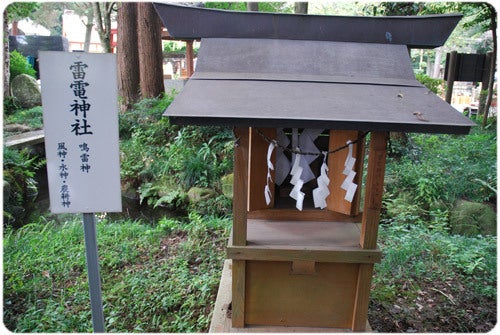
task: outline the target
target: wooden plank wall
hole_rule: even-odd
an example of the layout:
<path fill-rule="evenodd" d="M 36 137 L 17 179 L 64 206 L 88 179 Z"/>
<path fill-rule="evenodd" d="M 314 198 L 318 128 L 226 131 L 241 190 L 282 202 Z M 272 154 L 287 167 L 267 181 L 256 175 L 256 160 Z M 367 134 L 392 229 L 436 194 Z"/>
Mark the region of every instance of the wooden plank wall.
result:
<path fill-rule="evenodd" d="M 271 174 L 272 182 L 269 183 L 271 194 L 271 203 L 267 206 L 264 194 L 264 188 L 266 184 L 268 167 L 267 166 L 267 155 L 269 144 L 262 136 L 258 134 L 255 128 L 250 128 L 249 139 L 249 147 L 250 145 L 248 161 L 249 166 L 248 209 L 250 211 L 265 209 L 274 207 L 275 187 L 274 182 L 275 174 L 275 170 L 270 170 Z M 276 129 L 272 128 L 260 128 L 260 131 L 270 139 L 276 139 Z M 274 149 L 271 159 L 274 166 L 276 165 L 275 158 L 276 149 Z"/>
<path fill-rule="evenodd" d="M 354 168 L 356 175 L 353 181 L 358 187 L 352 203 L 349 202 L 344 199 L 346 191 L 340 188 L 346 176 L 342 174 L 346 158 L 348 154 L 348 148 L 332 154 L 328 154 L 328 176 L 330 180 L 330 194 L 327 198 L 327 209 L 347 215 L 354 216 L 359 214 L 359 206 L 361 191 L 361 186 L 363 171 L 364 149 L 364 139 L 361 142 L 353 145 L 353 156 L 357 159 Z M 333 150 L 346 144 L 348 140 L 354 141 L 363 133 L 358 131 L 344 130 L 331 130 L 329 138 L 329 150 Z"/>

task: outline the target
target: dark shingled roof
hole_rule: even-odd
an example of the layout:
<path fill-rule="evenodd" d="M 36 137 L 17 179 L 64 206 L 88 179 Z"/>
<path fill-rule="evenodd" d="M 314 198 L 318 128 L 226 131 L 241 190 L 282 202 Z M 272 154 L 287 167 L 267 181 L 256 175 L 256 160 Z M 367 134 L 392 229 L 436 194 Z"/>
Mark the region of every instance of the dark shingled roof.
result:
<path fill-rule="evenodd" d="M 406 44 L 287 39 L 263 38 L 256 36 L 251 38 L 203 38 L 199 52 L 196 71 L 165 113 L 173 123 L 237 126 L 350 129 L 465 134 L 475 124 L 418 82 L 414 77 Z M 163 20 L 170 32 L 175 30 L 168 23 L 174 21 L 168 15 Z M 321 15 L 321 20 L 335 21 L 337 17 Z M 296 24 L 300 24 L 305 16 L 301 15 Z M 311 16 L 312 24 L 319 16 Z M 251 13 L 247 13 L 246 20 L 251 20 Z M 222 11 L 228 17 L 234 13 Z M 435 28 L 439 32 L 439 20 Z M 204 9 L 195 9 L 196 13 Z M 158 12 L 165 14 L 167 10 Z"/>

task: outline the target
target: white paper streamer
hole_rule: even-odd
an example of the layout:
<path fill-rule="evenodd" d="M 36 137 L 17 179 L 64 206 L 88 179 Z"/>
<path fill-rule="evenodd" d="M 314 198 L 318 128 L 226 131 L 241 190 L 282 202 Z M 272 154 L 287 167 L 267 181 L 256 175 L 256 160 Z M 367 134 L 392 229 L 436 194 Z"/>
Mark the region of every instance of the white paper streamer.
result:
<path fill-rule="evenodd" d="M 292 176 L 291 182 L 294 186 L 289 195 L 296 200 L 296 208 L 301 211 L 302 211 L 305 194 L 300 190 L 305 182 L 301 179 L 301 175 L 304 169 L 300 166 L 300 162 L 303 156 L 299 154 L 295 154 L 295 160 L 290 173 Z"/>
<path fill-rule="evenodd" d="M 281 185 L 289 174 L 291 167 L 291 163 L 284 153 L 284 148 L 288 147 L 290 141 L 284 132 L 282 128 L 277 128 L 277 140 L 278 146 L 276 150 L 276 160 L 275 183 L 277 185 Z"/>
<path fill-rule="evenodd" d="M 302 152 L 315 153 L 319 155 L 303 155 L 301 160 L 300 165 L 303 169 L 301 179 L 306 183 L 316 178 L 315 174 L 313 172 L 310 167 L 310 164 L 318 157 L 321 152 L 316 146 L 314 142 L 319 135 L 323 132 L 323 129 L 304 129 L 300 135 L 298 141 L 298 145 Z"/>
<path fill-rule="evenodd" d="M 323 152 L 324 158 L 323 163 L 320 169 L 320 175 L 317 180 L 318 187 L 313 190 L 314 207 L 323 209 L 327 206 L 326 199 L 330 192 L 328 187 L 330 180 L 327 174 L 328 170 L 327 161 L 327 152 Z"/>
<path fill-rule="evenodd" d="M 344 198 L 347 202 L 352 202 L 357 188 L 357 185 L 352 181 L 357 173 L 353 170 L 356 160 L 353 156 L 353 144 L 350 140 L 345 143 L 348 145 L 348 154 L 346 158 L 343 174 L 346 175 L 346 179 L 344 181 L 341 186 L 342 189 L 346 190 L 346 194 Z"/>
<path fill-rule="evenodd" d="M 269 145 L 267 155 L 267 165 L 268 169 L 267 172 L 266 185 L 264 189 L 264 193 L 267 206 L 271 203 L 271 196 L 272 194 L 270 188 L 269 183 L 272 182 L 271 174 L 271 170 L 274 170 L 274 166 L 272 163 L 271 159 L 272 153 L 275 147 L 276 146 L 274 142 L 271 142 Z"/>

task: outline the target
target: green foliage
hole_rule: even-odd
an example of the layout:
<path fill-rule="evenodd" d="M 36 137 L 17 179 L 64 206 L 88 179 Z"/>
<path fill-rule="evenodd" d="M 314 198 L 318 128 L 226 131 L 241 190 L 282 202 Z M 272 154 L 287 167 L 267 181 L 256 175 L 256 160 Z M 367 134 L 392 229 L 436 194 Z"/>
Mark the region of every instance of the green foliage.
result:
<path fill-rule="evenodd" d="M 387 166 L 387 198 L 391 199 L 403 193 L 409 193 L 414 204 L 425 210 L 449 208 L 457 200 L 463 198 L 478 202 L 485 201 L 496 197 L 496 149 L 496 132 L 492 130 L 482 130 L 476 126 L 468 136 L 441 135 L 409 135 L 409 142 L 404 149 L 397 147 L 399 143 L 391 143 L 397 152 L 404 154 L 400 157 L 390 157 Z"/>
<path fill-rule="evenodd" d="M 8 116 L 5 120 L 7 124 L 14 123 L 19 124 L 23 124 L 28 126 L 33 130 L 37 129 L 41 129 L 43 126 L 43 109 L 41 106 L 37 106 L 30 109 L 19 109 L 14 113 Z"/>
<path fill-rule="evenodd" d="M 31 65 L 22 54 L 15 50 L 10 53 L 10 81 L 12 81 L 17 75 L 22 74 L 26 74 L 30 76 L 35 77 L 36 76 L 36 72 Z"/>
<path fill-rule="evenodd" d="M 441 94 L 443 90 L 444 81 L 441 79 L 436 79 L 422 73 L 418 73 L 415 75 L 417 80 L 424 85 L 431 91 L 436 94 Z"/>
<path fill-rule="evenodd" d="M 6 96 L 8 97 L 4 97 L 3 101 L 3 105 L 4 115 L 11 115 L 16 112 L 16 111 L 21 109 L 21 107 L 18 102 L 18 101 L 15 97 L 11 96 Z"/>
<path fill-rule="evenodd" d="M 29 17 L 30 14 L 35 11 L 40 7 L 40 4 L 36 2 L 14 2 L 10 4 L 9 4 L 6 9 L 7 15 L 9 21 L 16 20 L 20 20 Z"/>
<path fill-rule="evenodd" d="M 34 177 L 37 169 L 39 169 L 44 162 L 39 158 L 30 154 L 27 149 L 20 150 L 4 147 L 3 156 L 3 181 L 4 185 L 3 189 L 4 201 L 4 224 L 20 226 L 26 218 L 29 209 L 38 193 L 38 186 Z"/>
<path fill-rule="evenodd" d="M 260 12 L 269 12 L 292 13 L 293 11 L 293 6 L 286 2 L 259 2 L 258 7 Z M 205 5 L 206 8 L 219 9 L 225 10 L 240 11 L 247 11 L 247 7 L 246 2 L 206 2 Z"/>
<path fill-rule="evenodd" d="M 182 127 L 171 125 L 166 117 L 161 116 L 174 97 L 168 95 L 160 99 L 146 99 L 139 102 L 133 110 L 120 116 L 120 130 L 122 158 L 121 163 L 122 182 L 133 186 L 138 190 L 141 201 L 153 206 L 166 206 L 172 208 L 181 209 L 187 204 L 185 200 L 185 193 L 191 186 L 212 187 L 220 191 L 219 181 L 221 176 L 232 170 L 232 134 L 229 129 L 218 127 L 200 127 L 190 126 Z"/>
<path fill-rule="evenodd" d="M 105 218 L 97 225 L 106 332 L 207 332 L 220 277 L 220 273 L 224 258 L 223 247 L 229 233 L 230 220 L 192 214 L 185 220 L 163 218 L 155 227 L 136 221 L 124 221 L 112 222 Z M 4 234 L 4 321 L 7 328 L 14 332 L 91 332 L 92 328 L 87 283 L 83 234 L 80 218 L 76 217 L 60 225 L 53 221 L 40 220 L 17 230 L 7 229 Z"/>
<path fill-rule="evenodd" d="M 450 224 L 452 232 L 458 234 L 470 236 L 485 235 L 496 235 L 496 219 L 497 217 L 495 211 L 490 206 L 486 204 L 464 201 L 460 201 L 451 212 L 450 217 Z"/>
<path fill-rule="evenodd" d="M 375 266 L 374 289 L 371 296 L 378 301 L 394 301 L 397 296 L 404 296 L 415 295 L 419 289 L 419 283 L 436 280 L 457 279 L 477 295 L 492 298 L 496 297 L 496 237 L 466 237 L 458 235 L 451 235 L 447 232 L 432 229 L 421 223 L 410 224 L 395 220 L 389 225 L 380 225 L 379 238 L 380 245 L 384 252 L 384 257 L 381 263 Z M 414 289 L 408 290 L 397 284 L 403 282 Z"/>

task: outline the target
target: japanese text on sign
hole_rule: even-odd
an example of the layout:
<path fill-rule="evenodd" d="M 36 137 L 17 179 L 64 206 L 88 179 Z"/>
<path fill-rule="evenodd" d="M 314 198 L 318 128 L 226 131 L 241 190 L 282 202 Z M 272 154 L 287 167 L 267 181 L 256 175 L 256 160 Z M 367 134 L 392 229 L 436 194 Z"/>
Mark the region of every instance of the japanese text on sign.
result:
<path fill-rule="evenodd" d="M 112 212 L 121 211 L 121 202 L 118 137 L 118 119 L 116 71 L 116 56 L 111 54 L 94 54 L 55 52 L 40 52 L 40 71 L 42 87 L 42 101 L 44 113 L 45 140 L 51 211 L 55 213 L 67 213 Z"/>

